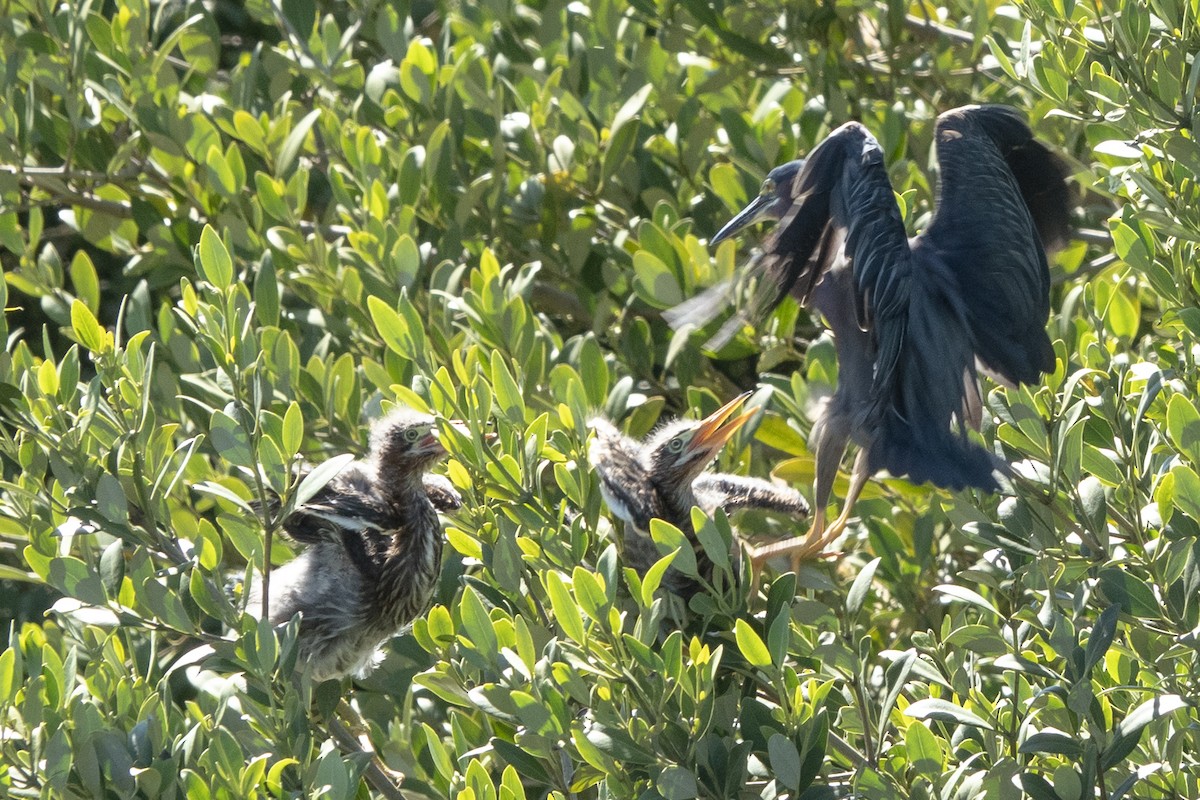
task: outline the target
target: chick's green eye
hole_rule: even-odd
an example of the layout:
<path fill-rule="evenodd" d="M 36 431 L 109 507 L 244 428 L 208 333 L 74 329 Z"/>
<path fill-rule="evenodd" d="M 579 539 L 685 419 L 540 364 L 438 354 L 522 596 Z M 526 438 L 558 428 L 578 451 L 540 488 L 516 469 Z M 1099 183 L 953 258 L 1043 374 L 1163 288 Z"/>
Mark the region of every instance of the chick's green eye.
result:
<path fill-rule="evenodd" d="M 677 438 L 670 441 L 669 446 L 670 451 L 674 453 L 678 453 L 683 449 L 684 445 L 684 440 L 680 438 Z"/>
<path fill-rule="evenodd" d="M 411 428 L 405 431 L 404 436 L 405 440 L 409 442 L 415 442 L 421 436 L 421 430 L 415 428 Z"/>

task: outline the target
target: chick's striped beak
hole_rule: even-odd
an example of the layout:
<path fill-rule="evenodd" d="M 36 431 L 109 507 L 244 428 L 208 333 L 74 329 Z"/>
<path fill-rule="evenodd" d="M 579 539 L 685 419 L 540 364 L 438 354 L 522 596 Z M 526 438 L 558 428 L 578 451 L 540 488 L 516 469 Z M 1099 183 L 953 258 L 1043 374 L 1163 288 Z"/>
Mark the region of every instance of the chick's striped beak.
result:
<path fill-rule="evenodd" d="M 700 449 L 716 452 L 747 422 L 758 412 L 758 408 L 753 408 L 737 413 L 752 393 L 747 391 L 725 404 L 703 420 L 692 441 L 692 449 Z"/>

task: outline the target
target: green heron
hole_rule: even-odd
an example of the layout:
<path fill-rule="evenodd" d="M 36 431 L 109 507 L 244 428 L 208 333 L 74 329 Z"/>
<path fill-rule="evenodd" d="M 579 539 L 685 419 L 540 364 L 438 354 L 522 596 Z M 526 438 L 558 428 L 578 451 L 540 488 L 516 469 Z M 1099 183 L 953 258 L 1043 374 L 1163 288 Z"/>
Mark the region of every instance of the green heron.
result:
<path fill-rule="evenodd" d="M 1009 385 L 1035 383 L 1056 364 L 1045 326 L 1050 309 L 1047 252 L 1066 243 L 1071 200 L 1064 163 L 1036 139 L 1015 109 L 993 105 L 960 107 L 939 116 L 934 136 L 941 174 L 936 213 L 925 231 L 908 239 L 878 143 L 861 124 L 850 122 L 835 130 L 803 160 L 782 165 L 769 173 L 759 196 L 712 238 L 714 245 L 762 218 L 779 222 L 750 270 L 763 275 L 761 311 L 770 310 L 788 294 L 821 313 L 834 335 L 839 365 L 838 385 L 812 432 L 815 472 L 813 525 L 806 538 L 768 545 L 752 554 L 756 562 L 789 551 L 795 561 L 820 555 L 840 534 L 867 479 L 880 470 L 946 488 L 997 491 L 1009 465 L 969 439 L 967 428 L 978 429 L 982 415 L 978 369 Z M 859 447 L 842 513 L 826 526 L 825 510 L 841 459 L 851 440 Z M 706 322 L 723 303 L 721 286 L 675 309 L 671 323 Z M 736 315 L 717 336 L 725 339 L 743 320 Z"/>
<path fill-rule="evenodd" d="M 461 507 L 461 499 L 447 480 L 425 474 L 427 469 L 447 455 L 435 432 L 434 418 L 400 407 L 378 421 L 372 428 L 369 459 L 352 462 L 311 499 L 283 520 L 283 531 L 306 547 L 295 559 L 271 573 L 269 620 L 278 625 L 301 613 L 299 640 L 302 659 L 308 660 L 315 680 L 369 672 L 379 660 L 379 648 L 430 606 L 440 573 L 442 540 L 438 511 Z M 249 612 L 261 609 L 261 583 L 253 587 Z"/>
<path fill-rule="evenodd" d="M 757 412 L 754 408 L 737 415 L 748 394 L 737 397 L 701 421 L 678 420 L 662 427 L 641 443 L 625 436 L 604 418 L 595 418 L 589 423 L 596 434 L 589 448 L 589 460 L 599 475 L 602 494 L 613 513 L 625 523 L 624 549 L 626 561 L 642 574 L 661 557 L 650 536 L 650 519 L 663 519 L 681 530 L 694 548 L 699 577 L 710 583 L 713 565 L 697 539 L 691 519 L 691 508 L 697 506 L 710 515 L 719 507 L 730 513 L 739 508 L 756 508 L 803 518 L 810 512 L 806 500 L 794 490 L 754 478 L 705 471 L 727 440 Z M 672 568 L 663 576 L 662 586 L 686 600 L 702 588 L 695 580 Z"/>

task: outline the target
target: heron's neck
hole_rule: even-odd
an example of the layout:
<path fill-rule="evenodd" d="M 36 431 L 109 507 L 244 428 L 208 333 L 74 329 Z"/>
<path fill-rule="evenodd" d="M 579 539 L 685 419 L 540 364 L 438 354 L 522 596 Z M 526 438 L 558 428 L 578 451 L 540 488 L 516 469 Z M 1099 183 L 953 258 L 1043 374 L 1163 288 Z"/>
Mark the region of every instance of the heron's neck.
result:
<path fill-rule="evenodd" d="M 425 494 L 421 473 L 410 473 L 399 476 L 389 476 L 381 471 L 379 478 L 379 485 L 382 493 L 389 503 L 402 513 L 414 505 L 421 502 L 428 504 L 428 499 Z"/>
<path fill-rule="evenodd" d="M 696 496 L 693 490 L 691 480 L 680 486 L 668 488 L 660 487 L 660 493 L 669 516 L 668 520 L 682 531 L 687 532 L 692 531 L 690 511 L 693 506 L 697 504 Z"/>

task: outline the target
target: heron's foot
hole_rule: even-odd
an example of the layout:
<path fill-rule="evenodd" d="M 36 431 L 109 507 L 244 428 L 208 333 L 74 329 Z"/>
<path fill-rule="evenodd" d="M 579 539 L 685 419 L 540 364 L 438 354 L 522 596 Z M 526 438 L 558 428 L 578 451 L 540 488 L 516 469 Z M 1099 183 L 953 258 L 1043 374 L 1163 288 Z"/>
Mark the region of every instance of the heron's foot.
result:
<path fill-rule="evenodd" d="M 826 527 L 823 531 L 811 530 L 800 545 L 789 554 L 792 570 L 798 572 L 802 564 L 809 561 L 832 560 L 840 558 L 843 554 L 840 550 L 828 550 L 842 533 L 845 527 L 844 523 L 840 525 L 836 522 Z"/>
<path fill-rule="evenodd" d="M 839 536 L 844 528 L 844 523 L 840 525 L 835 524 L 827 526 L 813 526 L 805 536 L 759 546 L 751 550 L 750 559 L 755 576 L 759 573 L 768 560 L 777 556 L 785 555 L 789 558 L 793 571 L 797 571 L 804 562 L 826 559 L 837 559 L 843 554 L 839 551 L 827 550 Z"/>

